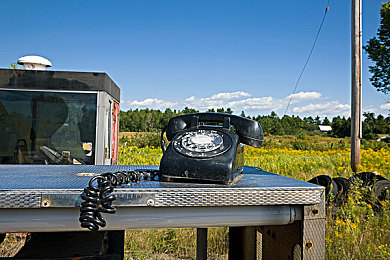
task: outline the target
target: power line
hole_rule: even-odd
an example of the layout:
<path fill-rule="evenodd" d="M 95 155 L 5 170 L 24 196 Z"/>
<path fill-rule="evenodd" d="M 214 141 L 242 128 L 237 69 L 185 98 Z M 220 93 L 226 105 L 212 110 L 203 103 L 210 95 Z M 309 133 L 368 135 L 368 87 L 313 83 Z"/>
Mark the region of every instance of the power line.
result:
<path fill-rule="evenodd" d="M 328 0 L 327 3 L 323 17 L 320 25 L 316 36 L 310 51 L 305 63 L 303 67 L 296 83 L 294 87 L 294 89 L 291 95 L 287 106 L 284 114 L 285 116 L 286 114 L 292 99 L 293 95 L 295 92 L 302 76 L 311 57 L 313 51 L 318 39 L 320 33 L 325 20 L 327 14 L 329 10 L 329 6 L 330 0 Z"/>

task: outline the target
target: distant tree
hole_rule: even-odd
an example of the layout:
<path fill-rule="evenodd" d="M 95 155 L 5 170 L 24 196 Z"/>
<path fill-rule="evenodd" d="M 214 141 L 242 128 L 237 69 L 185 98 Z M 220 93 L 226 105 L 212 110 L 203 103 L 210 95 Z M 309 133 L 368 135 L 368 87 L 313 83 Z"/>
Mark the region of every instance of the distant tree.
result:
<path fill-rule="evenodd" d="M 313 118 L 314 117 L 308 116 L 310 117 L 304 117 L 303 120 L 303 129 L 307 131 L 309 133 L 314 133 L 317 129 L 318 131 L 318 126 L 315 122 Z"/>
<path fill-rule="evenodd" d="M 217 108 L 217 110 L 216 111 L 220 113 L 226 113 L 231 114 L 234 112 L 230 109 L 232 108 L 227 108 L 226 110 L 223 108 Z M 213 112 L 215 111 L 211 111 L 209 112 Z"/>
<path fill-rule="evenodd" d="M 377 134 L 389 134 L 390 132 L 390 117 L 384 118 L 383 115 L 378 115 L 376 119 L 374 113 L 365 112 L 363 115 L 364 116 L 363 127 L 363 138 L 368 139 L 375 139 L 377 138 Z"/>
<path fill-rule="evenodd" d="M 164 112 L 160 120 L 159 127 L 159 129 L 161 129 L 165 127 L 168 123 L 170 118 L 171 118 L 177 115 L 176 110 L 173 111 L 169 108 L 167 108 Z"/>
<path fill-rule="evenodd" d="M 368 40 L 368 44 L 363 47 L 368 54 L 369 59 L 373 61 L 375 65 L 369 66 L 369 70 L 372 74 L 370 80 L 372 84 L 377 90 L 386 94 L 390 92 L 390 2 L 386 2 L 388 3 L 383 3 L 380 12 L 381 16 L 381 20 L 379 28 L 376 36 Z"/>
<path fill-rule="evenodd" d="M 233 110 L 231 108 L 227 108 L 226 111 L 223 107 L 221 108 L 217 108 L 216 110 L 213 108 L 208 109 L 207 112 L 213 112 L 224 113 L 233 114 Z"/>
<path fill-rule="evenodd" d="M 183 114 L 198 113 L 199 111 L 195 109 L 186 107 L 180 112 Z"/>
<path fill-rule="evenodd" d="M 233 114 L 233 110 L 231 108 L 227 108 L 225 113 L 232 114 Z"/>
<path fill-rule="evenodd" d="M 331 123 L 327 117 L 325 117 L 322 123 L 324 125 L 331 125 Z"/>
<path fill-rule="evenodd" d="M 270 115 L 270 117 L 274 118 L 278 118 L 278 116 L 276 112 L 274 111 L 272 111 Z"/>
<path fill-rule="evenodd" d="M 331 135 L 335 137 L 345 137 L 350 135 L 351 123 L 351 119 L 339 116 L 332 119 L 332 122 L 326 118 L 321 122 L 319 116 L 314 119 L 310 116 L 302 119 L 298 116 L 290 116 L 286 115 L 280 119 L 274 111 L 269 115 L 261 115 L 253 116 L 252 119 L 260 122 L 262 128 L 265 133 L 275 135 L 291 135 L 314 134 L 319 133 L 317 125 L 322 123 L 332 126 L 332 130 Z M 178 110 L 172 110 L 168 108 L 163 112 L 159 110 L 149 109 L 150 108 L 124 111 L 120 111 L 120 132 L 160 132 L 168 123 L 170 118 L 181 115 L 191 113 L 197 113 L 198 110 L 186 107 L 182 111 Z M 363 138 L 368 139 L 376 138 L 377 134 L 385 134 L 390 135 L 390 117 L 385 117 L 379 114 L 376 118 L 374 113 L 364 113 L 363 130 Z M 226 109 L 220 108 L 216 111 L 226 113 L 233 113 L 230 108 Z M 243 110 L 240 116 L 246 116 Z M 209 109 L 208 112 L 216 110 L 214 109 Z"/>
<path fill-rule="evenodd" d="M 308 117 L 304 117 L 303 120 L 306 124 L 315 124 L 314 119 L 310 116 Z"/>
<path fill-rule="evenodd" d="M 316 116 L 314 120 L 315 124 L 320 125 L 321 123 L 320 117 L 318 116 Z"/>
<path fill-rule="evenodd" d="M 119 131 L 122 132 L 127 132 L 131 131 L 129 129 L 129 117 L 127 116 L 127 112 L 121 111 L 120 110 L 119 119 L 120 117 Z"/>
<path fill-rule="evenodd" d="M 375 131 L 375 127 L 376 121 L 375 114 L 373 113 L 366 113 L 366 112 L 362 114 L 365 118 L 363 122 L 362 134 L 364 139 L 376 139 L 377 137 L 378 136 L 374 133 Z"/>
<path fill-rule="evenodd" d="M 349 118 L 347 119 L 344 117 L 337 116 L 332 119 L 332 130 L 331 135 L 334 137 L 345 138 L 343 137 L 350 136 L 351 128 L 351 119 Z"/>
<path fill-rule="evenodd" d="M 377 117 L 375 125 L 375 132 L 377 133 L 386 134 L 390 134 L 390 117 L 385 118 L 383 115 L 379 114 Z"/>
<path fill-rule="evenodd" d="M 262 127 L 263 131 L 268 134 L 279 135 L 284 135 L 285 133 L 285 129 L 282 125 L 281 123 L 281 119 L 277 116 L 275 112 L 271 112 L 271 115 L 263 116 L 257 115 L 259 116 L 255 117 L 255 120 L 259 122 Z"/>

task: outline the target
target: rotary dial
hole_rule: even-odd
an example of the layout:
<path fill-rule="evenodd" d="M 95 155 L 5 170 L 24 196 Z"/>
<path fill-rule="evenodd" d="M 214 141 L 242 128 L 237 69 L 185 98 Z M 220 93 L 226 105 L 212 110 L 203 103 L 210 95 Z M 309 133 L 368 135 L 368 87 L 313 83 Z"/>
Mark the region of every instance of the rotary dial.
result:
<path fill-rule="evenodd" d="M 222 136 L 215 131 L 211 130 L 199 130 L 195 131 L 189 132 L 183 135 L 182 138 L 181 144 L 184 149 L 194 152 L 210 152 L 220 148 L 223 143 L 223 139 Z"/>

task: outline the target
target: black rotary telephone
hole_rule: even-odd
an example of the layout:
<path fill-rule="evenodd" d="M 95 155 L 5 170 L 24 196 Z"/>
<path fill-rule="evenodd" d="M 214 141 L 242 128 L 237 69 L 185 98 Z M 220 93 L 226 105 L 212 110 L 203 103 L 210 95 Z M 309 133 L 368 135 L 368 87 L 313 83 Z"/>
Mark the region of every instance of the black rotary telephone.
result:
<path fill-rule="evenodd" d="M 115 187 L 133 182 L 158 180 L 167 181 L 214 183 L 228 184 L 234 181 L 243 170 L 244 163 L 243 144 L 260 148 L 264 137 L 262 129 L 258 122 L 247 118 L 221 113 L 196 113 L 171 118 L 168 124 L 161 134 L 161 145 L 164 153 L 160 163 L 160 169 L 150 171 L 126 171 L 108 172 L 94 176 L 91 180 L 81 196 L 82 200 L 79 219 L 82 227 L 95 231 L 107 225 L 101 213 L 114 214 L 116 210 L 111 203 L 117 198 L 113 193 Z M 163 135 L 165 131 L 170 144 L 165 148 Z"/>
<path fill-rule="evenodd" d="M 247 118 L 223 113 L 198 113 L 194 114 L 188 114 L 171 118 L 166 128 L 166 134 L 167 138 L 170 143 L 167 148 L 162 145 L 164 153 L 160 163 L 160 174 L 163 181 L 199 182 L 230 183 L 242 172 L 244 164 L 243 146 L 241 143 L 256 147 L 261 147 L 264 137 L 262 129 L 258 122 Z"/>

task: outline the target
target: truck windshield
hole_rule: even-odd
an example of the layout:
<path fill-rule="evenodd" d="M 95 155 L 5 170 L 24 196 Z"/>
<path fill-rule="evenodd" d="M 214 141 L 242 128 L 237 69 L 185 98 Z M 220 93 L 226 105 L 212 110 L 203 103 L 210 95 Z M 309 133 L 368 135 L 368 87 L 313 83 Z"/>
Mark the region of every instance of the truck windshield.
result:
<path fill-rule="evenodd" d="M 95 160 L 95 142 L 97 97 L 95 93 L 77 93 L 30 91 L 8 90 L 0 90 L 0 164 L 94 164 Z"/>

